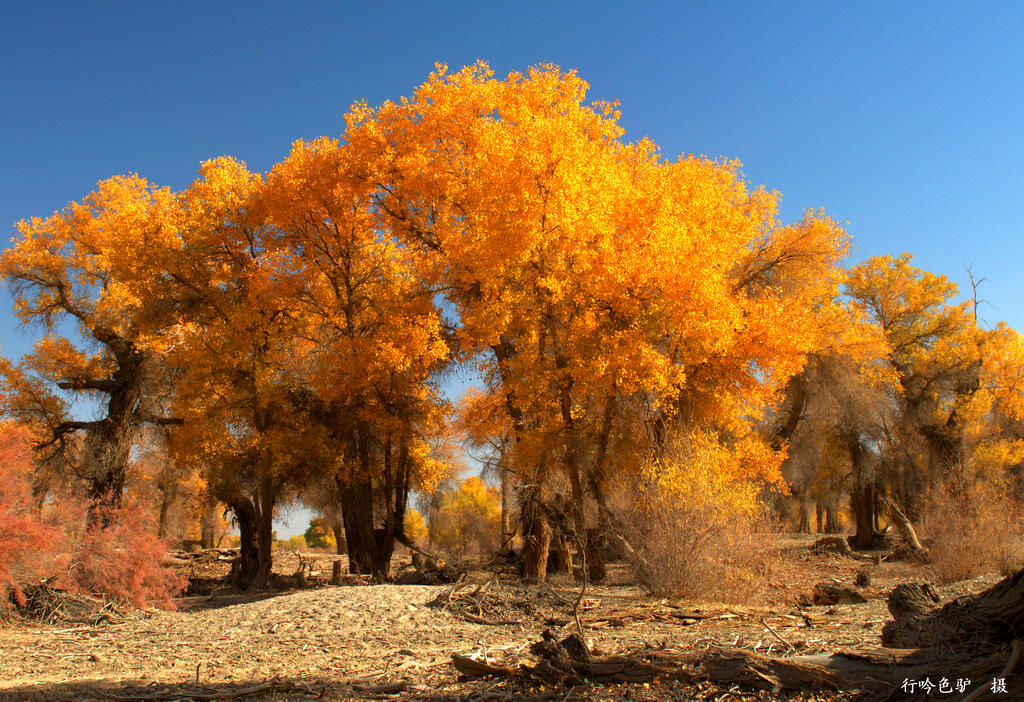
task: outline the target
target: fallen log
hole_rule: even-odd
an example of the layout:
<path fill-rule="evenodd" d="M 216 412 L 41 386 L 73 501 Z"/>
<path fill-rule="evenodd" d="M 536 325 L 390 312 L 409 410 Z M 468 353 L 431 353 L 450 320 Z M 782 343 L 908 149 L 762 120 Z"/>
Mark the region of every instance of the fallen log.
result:
<path fill-rule="evenodd" d="M 512 670 L 505 667 L 492 665 L 488 663 L 457 654 L 453 653 L 452 658 L 453 665 L 459 673 L 468 677 L 476 677 L 496 675 L 499 676 L 509 676 L 513 674 Z"/>
<path fill-rule="evenodd" d="M 884 504 L 891 520 L 902 538 L 904 546 L 911 554 L 921 560 L 926 560 L 928 556 L 928 551 L 920 542 L 912 525 L 908 517 L 901 511 L 892 498 L 887 496 L 884 500 Z"/>
<path fill-rule="evenodd" d="M 980 594 L 958 598 L 940 608 L 934 606 L 939 596 L 928 584 L 905 584 L 893 589 L 888 603 L 895 620 L 886 625 L 883 642 L 902 646 L 842 650 L 829 654 L 771 657 L 746 650 L 722 647 L 703 652 L 652 650 L 628 656 L 595 657 L 577 633 L 560 640 L 549 630 L 531 647 L 536 663 L 521 663 L 516 671 L 453 654 L 453 664 L 463 675 L 521 675 L 550 684 L 578 685 L 586 682 L 611 683 L 655 683 L 668 680 L 738 684 L 771 691 L 860 691 L 873 695 L 872 699 L 891 699 L 900 695 L 904 681 L 940 680 L 953 669 L 958 676 L 978 681 L 1007 677 L 1019 663 L 1024 644 L 1016 632 L 1024 631 L 1024 569 Z M 968 696 L 973 701 L 984 688 L 979 688 Z"/>
<path fill-rule="evenodd" d="M 856 590 L 840 583 L 830 582 L 819 582 L 813 587 L 811 602 L 815 605 L 858 604 L 867 602 L 866 598 Z"/>
<path fill-rule="evenodd" d="M 950 645 L 973 648 L 998 646 L 1016 638 L 1024 631 L 1024 570 L 1020 570 L 980 594 L 962 596 L 937 608 L 938 597 L 931 585 L 899 585 L 890 593 L 888 605 L 894 620 L 883 627 L 882 640 L 885 645 L 900 648 L 915 648 Z"/>
<path fill-rule="evenodd" d="M 834 536 L 826 536 L 819 539 L 812 545 L 810 550 L 815 553 L 832 553 L 844 556 L 852 556 L 852 551 L 850 545 L 845 538 Z"/>

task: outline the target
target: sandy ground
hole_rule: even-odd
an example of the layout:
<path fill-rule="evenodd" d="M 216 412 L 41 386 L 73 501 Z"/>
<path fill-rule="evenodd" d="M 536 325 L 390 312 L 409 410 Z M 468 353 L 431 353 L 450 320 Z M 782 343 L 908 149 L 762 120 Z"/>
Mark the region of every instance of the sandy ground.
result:
<path fill-rule="evenodd" d="M 841 697 L 784 696 L 705 685 L 687 687 L 680 684 L 601 686 L 559 691 L 487 680 L 459 681 L 450 661 L 452 652 L 513 666 L 530 657 L 529 646 L 547 628 L 562 636 L 575 630 L 570 601 L 577 593 L 568 578 L 554 579 L 555 587 L 524 587 L 510 578 L 491 584 L 479 604 L 467 596 L 490 575 L 474 572 L 446 607 L 430 603 L 449 594 L 452 586 L 362 585 L 331 586 L 259 596 L 220 594 L 183 597 L 177 611 L 144 612 L 113 623 L 44 625 L 20 621 L 0 629 L 0 700 L 121 700 L 224 699 L 509 699 L 525 697 L 552 699 L 846 699 Z M 813 653 L 878 644 L 882 625 L 889 619 L 884 598 L 897 582 L 927 579 L 927 573 L 906 564 L 871 564 L 836 556 L 809 555 L 801 538 L 780 541 L 780 558 L 769 578 L 768 598 L 762 606 L 739 606 L 696 601 L 670 601 L 645 597 L 621 568 L 614 570 L 611 585 L 587 590 L 581 616 L 590 643 L 602 653 L 627 653 L 649 648 L 699 650 L 716 645 L 732 645 L 765 653 Z M 873 583 L 862 590 L 869 601 L 863 604 L 796 608 L 797 598 L 822 579 L 851 584 L 857 570 L 867 568 Z M 945 597 L 980 591 L 1000 579 L 996 574 L 939 589 Z"/>

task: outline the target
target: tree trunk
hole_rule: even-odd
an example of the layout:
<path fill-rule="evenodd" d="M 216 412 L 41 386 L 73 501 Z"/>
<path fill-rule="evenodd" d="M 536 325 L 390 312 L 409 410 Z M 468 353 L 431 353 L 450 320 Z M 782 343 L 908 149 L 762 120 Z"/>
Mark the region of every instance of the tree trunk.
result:
<path fill-rule="evenodd" d="M 896 525 L 898 531 L 906 544 L 915 555 L 924 556 L 927 550 L 922 546 L 910 521 L 891 498 L 886 498 L 884 502 L 888 510 L 891 521 Z"/>
<path fill-rule="evenodd" d="M 222 532 L 218 518 L 218 513 L 220 506 L 218 502 L 214 500 L 210 500 L 206 509 L 200 519 L 200 532 L 201 546 L 204 550 L 218 547 Z"/>
<path fill-rule="evenodd" d="M 343 490 L 342 507 L 346 549 L 349 563 L 349 573 L 354 574 L 368 574 L 372 573 L 373 549 L 373 524 L 372 495 L 368 485 L 362 482 L 346 486 Z"/>
<path fill-rule="evenodd" d="M 237 497 L 228 503 L 238 524 L 240 532 L 239 559 L 232 569 L 232 574 L 236 587 L 247 590 L 257 577 L 258 565 L 258 542 L 257 538 L 258 526 L 257 510 L 249 499 L 244 497 Z"/>
<path fill-rule="evenodd" d="M 157 535 L 159 539 L 167 538 L 170 507 L 172 501 L 171 490 L 164 486 L 160 487 L 161 499 L 158 520 L 158 526 Z"/>
<path fill-rule="evenodd" d="M 934 607 L 939 598 L 928 585 L 906 584 L 897 586 L 889 596 L 889 609 L 895 618 L 883 627 L 882 638 L 884 644 L 894 648 L 955 647 L 962 649 L 978 649 L 1011 641 L 1019 637 L 1019 632 L 1024 630 L 1024 570 L 1020 570 L 982 593 L 962 596 L 939 608 Z"/>
<path fill-rule="evenodd" d="M 527 580 L 533 580 L 544 579 L 547 574 L 546 570 L 551 539 L 551 533 L 550 526 L 537 497 L 532 490 L 524 490 L 524 497 L 521 509 L 521 517 L 523 524 L 524 547 L 523 552 L 523 577 Z"/>
<path fill-rule="evenodd" d="M 850 494 L 851 498 L 851 508 L 854 515 L 856 526 L 853 547 L 860 549 L 868 549 L 872 547 L 874 533 L 873 504 L 873 486 L 865 481 L 855 485 Z"/>
<path fill-rule="evenodd" d="M 394 534 L 385 529 L 374 529 L 374 549 L 371 555 L 371 574 L 376 581 L 381 582 L 385 580 L 388 576 L 390 571 L 390 565 L 394 550 L 395 542 Z"/>
<path fill-rule="evenodd" d="M 558 537 L 551 540 L 551 545 L 548 556 L 546 569 L 548 573 L 572 573 L 572 554 L 569 540 L 563 535 L 559 535 Z"/>
<path fill-rule="evenodd" d="M 810 533 L 811 529 L 809 514 L 810 506 L 806 496 L 801 496 L 797 503 L 799 514 L 798 513 L 797 531 L 800 533 Z"/>
<path fill-rule="evenodd" d="M 345 537 L 342 524 L 333 520 L 330 525 L 336 541 L 336 554 L 341 555 L 346 554 L 346 546 Z M 332 584 L 339 585 L 342 581 L 342 564 L 340 560 L 335 560 L 332 565 Z"/>
<path fill-rule="evenodd" d="M 587 529 L 587 536 L 585 544 L 586 578 L 590 583 L 600 583 L 606 578 L 606 558 L 608 551 L 608 541 L 602 528 Z"/>
<path fill-rule="evenodd" d="M 829 534 L 835 534 L 841 531 L 838 515 L 838 509 L 834 502 L 831 500 L 826 504 L 825 515 L 825 532 Z"/>
<path fill-rule="evenodd" d="M 871 548 L 874 534 L 873 523 L 873 514 L 874 492 L 868 463 L 870 459 L 867 451 L 861 442 L 858 434 L 848 433 L 844 437 L 853 470 L 853 485 L 850 491 L 851 507 L 855 522 L 854 548 L 866 549 Z"/>
<path fill-rule="evenodd" d="M 501 483 L 500 482 L 501 498 L 501 524 L 502 544 L 507 544 L 511 541 L 513 534 L 512 519 L 512 478 L 511 471 L 504 466 L 504 443 L 502 449 L 502 462 L 499 467 Z"/>
<path fill-rule="evenodd" d="M 259 495 L 259 500 L 257 542 L 257 566 L 254 581 L 250 584 L 249 589 L 261 589 L 267 586 L 272 570 L 273 549 L 274 545 L 273 530 L 273 513 L 275 496 L 271 478 L 264 478 Z"/>
<path fill-rule="evenodd" d="M 396 540 L 393 530 L 374 527 L 373 496 L 372 485 L 368 479 L 351 481 L 349 485 L 342 488 L 342 514 L 345 532 L 344 539 L 349 561 L 349 570 L 350 574 L 371 575 L 378 580 L 386 579 L 390 570 L 390 563 Z"/>

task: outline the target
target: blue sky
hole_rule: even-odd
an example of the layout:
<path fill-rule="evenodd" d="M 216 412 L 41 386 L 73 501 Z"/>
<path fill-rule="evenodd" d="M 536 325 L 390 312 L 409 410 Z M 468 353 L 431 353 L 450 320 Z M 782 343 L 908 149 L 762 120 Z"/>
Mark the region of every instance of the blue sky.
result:
<path fill-rule="evenodd" d="M 964 261 L 985 277 L 983 318 L 1024 328 L 1021 273 L 1024 245 L 1024 5 L 1005 3 L 649 3 L 637 9 L 620 2 L 396 3 L 3 3 L 0 43 L 0 224 L 51 213 L 113 174 L 133 172 L 177 190 L 193 180 L 198 162 L 225 153 L 245 160 L 252 169 L 265 170 L 286 155 L 293 140 L 339 134 L 347 106 L 360 98 L 373 105 L 411 93 L 439 60 L 454 69 L 484 58 L 499 75 L 546 61 L 577 70 L 591 85 L 592 99 L 619 99 L 628 140 L 650 136 L 670 158 L 684 152 L 739 159 L 748 180 L 782 192 L 784 220 L 797 219 L 806 208 L 820 208 L 847 225 L 856 246 L 854 258 L 910 251 L 917 265 L 966 284 Z M 18 357 L 28 349 L 32 335 L 19 330 L 5 297 L 0 300 L 0 345 L 7 356 Z"/>

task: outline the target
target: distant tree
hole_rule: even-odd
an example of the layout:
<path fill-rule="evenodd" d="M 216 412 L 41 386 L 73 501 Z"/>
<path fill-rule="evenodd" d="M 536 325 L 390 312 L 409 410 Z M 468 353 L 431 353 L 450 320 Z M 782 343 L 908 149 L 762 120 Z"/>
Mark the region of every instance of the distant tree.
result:
<path fill-rule="evenodd" d="M 427 541 L 429 534 L 424 517 L 416 508 L 408 508 L 405 515 L 404 526 L 406 538 L 414 544 L 421 545 Z"/>
<path fill-rule="evenodd" d="M 280 543 L 282 548 L 292 551 L 303 551 L 309 548 L 303 535 L 293 535 L 286 540 L 282 540 Z"/>
<path fill-rule="evenodd" d="M 441 494 L 436 510 L 431 512 L 428 528 L 431 542 L 456 557 L 463 558 L 471 553 L 484 554 L 493 552 L 500 546 L 501 534 L 501 518 L 500 493 L 496 488 L 488 486 L 477 476 L 472 476 L 462 481 L 457 489 Z"/>
<path fill-rule="evenodd" d="M 312 518 L 304 535 L 306 545 L 310 548 L 330 549 L 331 550 L 335 549 L 336 543 L 335 537 L 328 519 L 324 515 Z"/>

